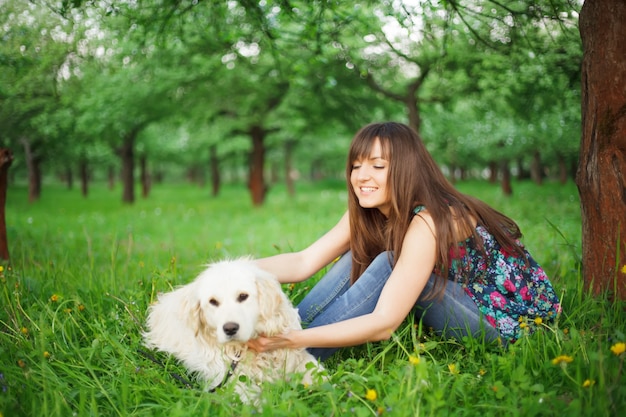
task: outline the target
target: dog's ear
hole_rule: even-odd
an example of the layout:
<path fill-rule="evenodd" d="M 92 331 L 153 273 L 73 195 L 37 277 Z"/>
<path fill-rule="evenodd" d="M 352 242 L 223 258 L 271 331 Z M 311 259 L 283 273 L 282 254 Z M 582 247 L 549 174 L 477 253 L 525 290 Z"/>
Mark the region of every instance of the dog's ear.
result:
<path fill-rule="evenodd" d="M 256 282 L 259 299 L 259 319 L 256 328 L 257 333 L 269 336 L 284 333 L 290 329 L 299 328 L 299 322 L 297 313 L 282 290 L 280 284 L 275 276 L 259 269 L 256 274 Z"/>
<path fill-rule="evenodd" d="M 196 338 L 198 336 L 206 325 L 200 300 L 196 299 L 185 299 L 181 304 L 181 316 L 184 317 L 185 323 L 187 327 L 191 330 Z"/>
<path fill-rule="evenodd" d="M 186 285 L 167 293 L 160 294 L 154 304 L 149 307 L 146 323 L 147 329 L 143 332 L 144 342 L 147 347 L 154 348 L 174 354 L 187 350 L 190 344 L 194 342 L 196 329 L 198 325 L 194 323 L 193 316 L 198 317 L 199 313 L 196 308 L 198 301 L 196 294 L 191 285 Z"/>

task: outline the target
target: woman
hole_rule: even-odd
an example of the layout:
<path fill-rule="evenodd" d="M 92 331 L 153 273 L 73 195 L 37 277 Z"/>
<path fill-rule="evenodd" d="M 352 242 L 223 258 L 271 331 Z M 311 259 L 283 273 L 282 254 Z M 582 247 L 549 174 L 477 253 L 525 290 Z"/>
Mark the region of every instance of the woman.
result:
<path fill-rule="evenodd" d="M 413 309 L 424 326 L 450 337 L 476 336 L 491 341 L 500 339 L 504 344 L 514 341 L 533 327 L 555 318 L 560 311 L 559 301 L 546 275 L 520 243 L 521 232 L 515 222 L 482 202 L 459 192 L 448 182 L 414 130 L 401 123 L 378 123 L 365 126 L 353 137 L 348 156 L 346 174 L 349 184 L 349 210 L 331 230 L 302 251 L 282 254 L 257 260 L 260 267 L 275 274 L 281 283 L 298 282 L 307 279 L 337 258 L 342 256 L 297 307 L 305 329 L 274 337 L 260 337 L 248 343 L 253 350 L 262 351 L 287 347 L 291 348 L 306 347 L 321 360 L 328 358 L 337 348 L 388 339 Z"/>

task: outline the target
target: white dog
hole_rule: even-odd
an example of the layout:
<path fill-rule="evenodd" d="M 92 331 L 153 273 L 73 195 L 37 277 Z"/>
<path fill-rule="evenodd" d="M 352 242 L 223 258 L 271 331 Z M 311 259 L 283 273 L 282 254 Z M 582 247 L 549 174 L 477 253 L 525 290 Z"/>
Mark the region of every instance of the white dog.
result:
<path fill-rule="evenodd" d="M 235 389 L 243 401 L 248 402 L 256 396 L 253 385 L 241 383 L 239 376 L 244 375 L 254 384 L 281 378 L 288 378 L 289 374 L 300 373 L 304 384 L 311 384 L 313 371 L 324 369 L 305 349 L 290 350 L 280 349 L 263 353 L 258 353 L 247 348 L 247 341 L 260 335 L 281 335 L 292 329 L 301 329 L 298 313 L 283 292 L 277 279 L 272 275 L 256 267 L 250 259 L 241 259 L 212 263 L 191 283 L 159 296 L 156 302 L 148 309 L 147 328 L 143 335 L 146 346 L 171 354 L 183 363 L 188 370 L 206 383 L 206 389 L 210 390 L 231 381 L 237 381 Z"/>

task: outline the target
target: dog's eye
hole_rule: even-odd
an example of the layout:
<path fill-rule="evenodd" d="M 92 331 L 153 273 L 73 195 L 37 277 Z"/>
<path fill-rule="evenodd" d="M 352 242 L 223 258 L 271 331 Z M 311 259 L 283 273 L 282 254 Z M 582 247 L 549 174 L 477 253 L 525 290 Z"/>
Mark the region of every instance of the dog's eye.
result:
<path fill-rule="evenodd" d="M 210 304 L 216 307 L 219 306 L 219 300 L 218 302 L 215 298 L 211 298 L 209 301 Z"/>
<path fill-rule="evenodd" d="M 240 293 L 237 299 L 238 302 L 243 302 L 248 299 L 249 295 L 246 293 Z"/>

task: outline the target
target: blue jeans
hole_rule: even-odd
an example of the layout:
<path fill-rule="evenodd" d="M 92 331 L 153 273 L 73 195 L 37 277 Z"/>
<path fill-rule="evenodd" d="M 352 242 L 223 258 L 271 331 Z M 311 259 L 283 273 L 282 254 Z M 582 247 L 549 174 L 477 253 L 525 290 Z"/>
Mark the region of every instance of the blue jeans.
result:
<path fill-rule="evenodd" d="M 298 310 L 304 327 L 314 327 L 334 323 L 370 313 L 374 310 L 381 292 L 392 270 L 389 258 L 389 252 L 384 252 L 378 255 L 354 285 L 350 285 L 351 253 L 347 252 L 339 259 L 319 282 L 315 285 L 298 306 Z M 430 328 L 447 337 L 461 338 L 468 335 L 484 337 L 487 342 L 498 339 L 498 332 L 483 317 L 474 302 L 458 283 L 449 281 L 442 298 L 425 299 L 433 288 L 437 277 L 432 274 L 414 307 L 414 312 L 425 328 Z M 325 360 L 335 352 L 338 348 L 327 348 L 313 347 L 308 349 L 311 354 L 321 360 Z"/>

